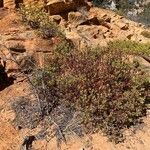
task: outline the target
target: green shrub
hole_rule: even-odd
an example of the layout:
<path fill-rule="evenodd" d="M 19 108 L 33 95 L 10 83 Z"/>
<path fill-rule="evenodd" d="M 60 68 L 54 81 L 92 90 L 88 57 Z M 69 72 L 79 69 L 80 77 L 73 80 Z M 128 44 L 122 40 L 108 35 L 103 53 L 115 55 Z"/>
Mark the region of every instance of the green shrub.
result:
<path fill-rule="evenodd" d="M 113 41 L 108 44 L 108 48 L 111 49 L 118 49 L 127 53 L 130 54 L 142 55 L 143 54 L 150 55 L 150 43 L 139 43 L 134 41 L 126 40 L 116 40 L 114 41 Z"/>
<path fill-rule="evenodd" d="M 142 31 L 141 34 L 142 35 L 147 38 L 150 38 L 150 32 L 146 31 Z"/>
<path fill-rule="evenodd" d="M 61 36 L 63 35 L 61 31 L 60 31 L 58 26 L 53 22 L 50 20 L 49 15 L 44 8 L 44 7 L 36 3 L 31 5 L 26 6 L 22 5 L 21 4 L 20 9 L 19 11 L 22 17 L 22 20 L 33 29 L 37 29 L 39 35 L 44 38 L 47 39 L 52 37 L 59 36 L 57 35 Z"/>
<path fill-rule="evenodd" d="M 99 48 L 95 49 L 88 49 L 84 51 L 74 50 L 65 51 L 63 54 L 62 51 L 66 48 L 64 43 L 63 48 L 64 49 L 54 50 L 52 59 L 49 60 L 49 66 L 43 70 L 42 75 L 39 72 L 35 73 L 34 80 L 34 85 L 42 90 L 47 98 L 47 102 L 49 107 L 48 110 L 49 114 L 57 105 L 66 105 L 66 107 L 72 108 L 81 113 L 82 122 L 85 128 L 88 133 L 92 133 L 97 130 L 101 130 L 113 140 L 116 142 L 123 141 L 123 130 L 139 122 L 139 118 L 146 114 L 146 108 L 144 102 L 146 96 L 144 83 L 148 82 L 145 75 L 139 68 L 135 68 L 134 65 L 127 63 L 127 59 L 126 55 L 123 51 L 114 49 L 103 49 Z M 43 91 L 43 87 L 45 87 Z M 68 44 L 67 47 L 68 50 Z"/>

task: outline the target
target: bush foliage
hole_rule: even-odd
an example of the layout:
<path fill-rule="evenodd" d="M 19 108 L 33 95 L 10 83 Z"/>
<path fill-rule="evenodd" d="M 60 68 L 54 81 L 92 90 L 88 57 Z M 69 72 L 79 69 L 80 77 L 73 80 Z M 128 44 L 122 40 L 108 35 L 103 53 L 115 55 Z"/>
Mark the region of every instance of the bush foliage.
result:
<path fill-rule="evenodd" d="M 84 51 L 77 50 L 72 48 L 68 49 L 68 42 L 67 45 L 63 43 L 63 45 L 59 45 L 53 52 L 53 57 L 50 61 L 48 67 L 41 71 L 36 72 L 34 78 L 33 76 L 34 85 L 39 88 L 43 90 L 47 98 L 48 106 L 47 104 L 49 113 L 57 106 L 62 104 L 69 108 L 71 107 L 78 112 L 81 112 L 82 122 L 87 132 L 93 132 L 97 130 L 101 130 L 113 140 L 116 142 L 123 140 L 123 130 L 139 122 L 139 118 L 146 114 L 146 108 L 144 102 L 146 96 L 145 91 L 145 83 L 149 83 L 148 82 L 145 77 L 145 74 L 140 69 L 129 63 L 125 53 L 123 51 L 115 49 L 105 49 L 99 48 L 93 49 L 89 48 Z M 44 84 L 44 91 L 42 87 Z"/>
<path fill-rule="evenodd" d="M 61 32 L 56 24 L 50 20 L 49 15 L 44 8 L 44 7 L 36 3 L 31 5 L 26 6 L 22 5 L 20 6 L 20 10 L 19 10 L 22 17 L 23 22 L 24 22 L 28 25 L 33 29 L 36 29 L 41 37 L 45 38 L 46 39 L 57 36 L 62 36 L 62 32 Z"/>

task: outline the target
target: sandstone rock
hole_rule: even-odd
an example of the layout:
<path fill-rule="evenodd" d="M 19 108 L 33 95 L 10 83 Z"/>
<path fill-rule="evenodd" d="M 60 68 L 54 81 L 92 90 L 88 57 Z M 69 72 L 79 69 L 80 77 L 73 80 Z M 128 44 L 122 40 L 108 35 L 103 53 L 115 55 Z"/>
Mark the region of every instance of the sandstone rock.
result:
<path fill-rule="evenodd" d="M 109 22 L 110 24 L 111 20 L 111 16 L 110 18 L 107 14 L 102 17 L 103 18 L 105 22 Z"/>
<path fill-rule="evenodd" d="M 63 18 L 59 15 L 52 15 L 54 16 L 50 16 L 50 19 L 54 22 L 58 24 L 60 24 L 60 23 L 62 19 Z"/>
<path fill-rule="evenodd" d="M 110 24 L 106 22 L 102 22 L 101 25 L 109 29 L 111 29 L 111 24 Z"/>
<path fill-rule="evenodd" d="M 129 28 L 129 24 L 128 23 L 118 22 L 117 21 L 117 26 L 119 26 L 121 30 L 128 30 Z"/>
<path fill-rule="evenodd" d="M 68 19 L 69 23 L 76 25 L 75 26 L 80 24 L 86 21 L 88 19 L 79 12 L 71 12 L 69 13 L 68 14 Z"/>
<path fill-rule="evenodd" d="M 101 25 L 101 21 L 95 16 L 92 16 L 88 17 L 86 21 L 81 24 L 82 25 L 97 25 L 97 26 Z"/>
<path fill-rule="evenodd" d="M 78 25 L 95 25 L 99 26 L 100 25 L 104 22 L 106 22 L 102 19 L 103 20 L 99 20 L 95 15 L 92 15 L 88 16 L 88 11 L 86 15 L 84 15 L 80 12 L 70 12 L 68 15 L 68 22 L 73 25 L 74 25 L 74 27 Z"/>
<path fill-rule="evenodd" d="M 10 72 L 8 73 L 12 72 L 13 69 L 13 71 L 18 69 L 17 64 L 12 60 L 14 60 L 9 50 L 5 47 L 1 47 L 1 50 L 0 57 L 3 62 L 5 62 L 5 69 L 7 73 Z"/>
<path fill-rule="evenodd" d="M 134 34 L 133 33 L 129 33 L 127 36 L 127 37 L 130 41 L 131 39 L 132 38 Z"/>
<path fill-rule="evenodd" d="M 26 52 L 26 50 L 24 45 L 22 41 L 21 42 L 19 41 L 12 41 L 14 40 L 5 42 L 6 47 L 9 49 L 10 49 L 10 51 L 18 53 L 22 53 Z"/>
<path fill-rule="evenodd" d="M 15 0 L 4 0 L 4 7 L 9 8 L 15 8 Z"/>
<path fill-rule="evenodd" d="M 23 68 L 23 66 L 27 65 L 26 64 L 25 58 L 27 57 L 27 53 L 25 53 L 21 51 L 21 53 L 18 53 L 18 50 L 17 52 L 13 51 L 17 49 L 7 49 L 9 48 L 2 46 L 4 47 L 0 47 L 0 58 L 4 63 L 5 61 L 5 72 L 7 73 L 8 77 L 11 76 L 12 76 L 16 73 L 17 73 L 20 68 L 24 69 Z M 19 63 L 19 67 L 18 65 Z"/>
<path fill-rule="evenodd" d="M 50 0 L 47 4 L 47 8 L 50 14 L 50 15 L 54 15 L 63 13 L 75 10 L 80 6 L 80 7 L 84 5 L 85 5 L 85 4 L 84 0 L 67 0 L 69 1 L 63 0 Z"/>

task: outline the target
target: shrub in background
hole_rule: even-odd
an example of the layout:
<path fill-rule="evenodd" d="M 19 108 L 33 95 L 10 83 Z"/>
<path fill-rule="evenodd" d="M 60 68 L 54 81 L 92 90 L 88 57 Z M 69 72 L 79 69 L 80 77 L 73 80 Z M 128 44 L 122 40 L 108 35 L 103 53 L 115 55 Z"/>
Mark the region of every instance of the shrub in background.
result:
<path fill-rule="evenodd" d="M 149 26 L 150 24 L 150 14 L 149 16 L 150 12 L 150 8 L 149 10 L 150 6 L 150 2 L 144 6 L 144 10 L 138 15 L 138 19 L 140 23 L 141 22 Z"/>
<path fill-rule="evenodd" d="M 53 22 L 50 20 L 49 15 L 44 8 L 44 7 L 36 3 L 35 4 L 29 5 L 28 6 L 20 5 L 20 9 L 19 11 L 22 17 L 22 20 L 33 29 L 37 29 L 38 32 L 40 36 L 46 39 L 54 37 L 60 35 L 58 36 L 63 36 L 62 32 L 60 31 L 58 26 Z"/>
<path fill-rule="evenodd" d="M 145 54 L 146 55 L 150 55 L 150 43 L 140 43 L 135 41 L 125 40 L 116 40 L 108 43 L 108 48 L 111 49 L 118 49 L 125 52 L 127 54 L 132 54 L 141 55 Z"/>

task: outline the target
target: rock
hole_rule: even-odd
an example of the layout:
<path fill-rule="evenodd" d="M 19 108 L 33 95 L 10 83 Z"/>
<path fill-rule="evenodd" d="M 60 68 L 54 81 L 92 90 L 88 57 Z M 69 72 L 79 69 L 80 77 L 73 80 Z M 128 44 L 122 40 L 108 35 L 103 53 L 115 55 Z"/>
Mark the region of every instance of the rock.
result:
<path fill-rule="evenodd" d="M 54 16 L 50 16 L 50 19 L 54 22 L 58 24 L 60 24 L 60 23 L 62 19 L 63 18 L 59 15 L 52 15 Z"/>
<path fill-rule="evenodd" d="M 119 22 L 118 21 L 117 26 L 119 26 L 121 30 L 128 30 L 129 28 L 129 24 L 127 23 Z"/>
<path fill-rule="evenodd" d="M 75 25 L 75 26 L 78 25 L 79 25 L 85 22 L 86 20 L 87 22 L 87 18 L 84 16 L 79 12 L 71 12 L 69 13 L 68 14 L 68 22 Z"/>
<path fill-rule="evenodd" d="M 102 22 L 101 25 L 109 29 L 111 29 L 111 24 L 110 24 L 106 22 Z"/>
<path fill-rule="evenodd" d="M 86 15 L 84 15 L 80 12 L 70 12 L 68 15 L 68 22 L 73 25 L 74 25 L 74 27 L 78 25 L 97 25 L 98 26 L 102 24 L 102 22 L 106 22 L 102 19 L 103 20 L 99 20 L 96 16 L 92 15 L 88 16 L 88 11 Z"/>
<path fill-rule="evenodd" d="M 130 41 L 131 39 L 132 38 L 134 34 L 133 33 L 129 33 L 127 36 L 127 37 Z"/>
<path fill-rule="evenodd" d="M 26 52 L 26 50 L 24 45 L 22 41 L 21 42 L 19 41 L 15 41 L 11 40 L 13 41 L 7 41 L 5 44 L 8 49 L 10 49 L 10 51 L 18 53 L 22 53 Z"/>
<path fill-rule="evenodd" d="M 104 14 L 98 19 L 103 19 L 105 22 L 109 22 L 110 24 L 111 20 L 111 17 L 106 14 Z"/>
<path fill-rule="evenodd" d="M 32 149 L 36 149 L 43 150 L 49 149 L 47 147 L 47 141 L 44 139 L 39 140 L 33 141 L 32 145 Z M 51 147 L 52 149 L 52 146 Z M 56 147 L 56 149 L 57 149 L 57 148 Z"/>
<path fill-rule="evenodd" d="M 12 50 L 13 49 L 9 49 L 6 47 L 1 47 L 0 51 L 1 49 L 0 57 L 3 62 L 5 62 L 5 72 L 7 73 L 8 77 L 13 76 L 20 68 L 20 67 L 24 66 L 26 62 L 25 61 L 26 55 L 28 54 L 24 53 L 21 53 L 23 52 L 19 53 L 14 51 L 14 49 Z M 19 67 L 18 65 L 19 63 Z"/>
<path fill-rule="evenodd" d="M 4 0 L 4 7 L 12 9 L 10 8 L 13 8 L 14 10 L 15 6 L 15 0 Z"/>
<path fill-rule="evenodd" d="M 54 15 L 63 13 L 76 10 L 79 6 L 82 7 L 80 6 L 86 5 L 84 1 L 85 0 L 50 0 L 47 4 L 47 8 L 50 15 Z"/>
<path fill-rule="evenodd" d="M 88 18 L 88 19 L 80 25 L 97 25 L 97 26 L 101 25 L 100 19 L 99 21 L 98 18 L 95 16 L 91 16 L 89 17 Z"/>
<path fill-rule="evenodd" d="M 81 37 L 77 32 L 76 30 L 71 29 L 71 32 L 70 30 L 65 32 L 66 36 L 66 38 L 72 40 L 75 45 L 79 46 L 79 44 L 82 38 Z"/>
<path fill-rule="evenodd" d="M 120 28 L 123 30 L 128 30 L 129 28 L 129 24 L 127 24 L 122 27 Z"/>

